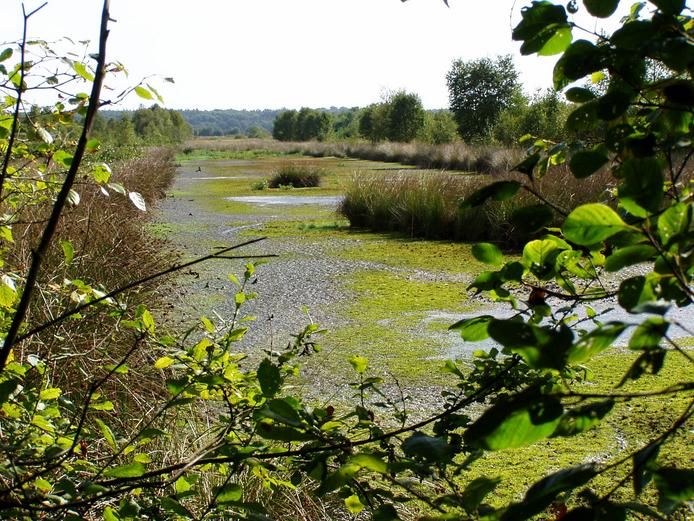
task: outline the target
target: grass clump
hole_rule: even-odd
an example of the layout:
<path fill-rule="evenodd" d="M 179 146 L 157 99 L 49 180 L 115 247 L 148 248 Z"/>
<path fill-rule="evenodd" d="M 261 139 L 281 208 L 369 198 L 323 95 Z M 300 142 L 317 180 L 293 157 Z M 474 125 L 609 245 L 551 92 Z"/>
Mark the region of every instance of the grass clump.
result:
<path fill-rule="evenodd" d="M 518 179 L 513 173 L 491 176 L 478 176 L 441 173 L 414 173 L 402 171 L 394 175 L 355 175 L 346 190 L 345 197 L 339 208 L 339 212 L 350 221 L 351 226 L 378 231 L 397 232 L 413 238 L 444 239 L 459 241 L 489 241 L 496 242 L 507 248 L 517 247 L 529 239 L 530 234 L 523 224 L 514 219 L 515 212 L 522 208 L 540 203 L 535 196 L 523 191 L 508 201 L 490 201 L 478 207 L 467 209 L 460 209 L 460 203 L 485 185 L 504 179 Z M 576 180 L 566 167 L 558 167 L 535 183 L 535 190 L 544 198 L 568 213 L 574 208 L 589 201 L 601 200 L 609 187 L 604 176 L 597 175 L 585 180 Z M 555 225 L 560 222 L 560 215 L 555 214 Z"/>
<path fill-rule="evenodd" d="M 271 177 L 267 182 L 270 188 L 292 187 L 295 188 L 310 188 L 320 186 L 321 179 L 325 174 L 324 170 L 314 166 L 295 163 L 280 164 Z"/>

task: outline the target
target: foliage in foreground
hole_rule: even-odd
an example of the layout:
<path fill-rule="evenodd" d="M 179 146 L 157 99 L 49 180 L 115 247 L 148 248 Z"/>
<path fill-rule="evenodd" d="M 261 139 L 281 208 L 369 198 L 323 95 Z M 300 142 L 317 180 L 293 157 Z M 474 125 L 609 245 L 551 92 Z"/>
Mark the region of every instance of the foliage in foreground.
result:
<path fill-rule="evenodd" d="M 403 519 L 405 505 L 413 505 L 428 520 L 492 519 L 505 521 L 529 519 L 553 506 L 563 519 L 625 519 L 628 513 L 663 520 L 693 496 L 692 470 L 660 461 L 661 448 L 689 425 L 694 406 L 691 381 L 644 393 L 629 392 L 627 384 L 672 363 L 693 364 L 691 355 L 670 336 L 670 307 L 692 305 L 692 186 L 687 177 L 693 110 L 691 17 L 683 15 L 684 2 L 654 0 L 649 16 L 638 6 L 617 32 L 596 44 L 572 38 L 572 27 L 562 6 L 540 1 L 525 10 L 514 35 L 525 53 L 563 53 L 555 71 L 555 88 L 566 88 L 570 82 L 601 71 L 609 72 L 609 88 L 599 97 L 587 89 L 571 88 L 566 95 L 581 105 L 569 118 L 569 126 L 605 136 L 597 144 L 534 142 L 528 158 L 518 168 L 528 180 L 502 180 L 468 197 L 464 205 L 474 208 L 488 199 L 505 200 L 550 172 L 548 166 L 566 161 L 575 177 L 590 177 L 606 163 L 617 180 L 618 211 L 596 202 L 577 207 L 542 238 L 526 243 L 520 259 L 505 263 L 499 248 L 484 242 L 473 249 L 477 259 L 497 267 L 478 276 L 471 287 L 512 305 L 515 315 L 507 320 L 483 315 L 453 325 L 468 342 L 492 338 L 503 348 L 481 357 L 467 375 L 454 362 L 445 365 L 454 380 L 440 412 L 413 424 L 401 402 L 382 392 L 380 378 L 369 376 L 366 358 L 352 357 L 354 401 L 349 410 L 311 406 L 292 394 L 291 382 L 298 372 L 297 360 L 318 350 L 319 327 L 309 324 L 284 347 L 268 350 L 259 364 L 252 364 L 234 348 L 249 327 L 240 310 L 254 295 L 255 266 L 248 263 L 243 279 L 234 278 L 236 313 L 215 326 L 207 317 L 178 338 L 162 334 L 144 305 L 129 312 L 117 289 L 109 293 L 84 284 L 75 289 L 75 307 L 39 324 L 27 311 L 33 298 L 56 288 L 39 280 L 40 269 L 66 206 L 80 203 L 75 181 L 80 173 L 107 191 L 124 191 L 138 208 L 143 197 L 110 183 L 109 167 L 82 160 L 98 143 L 88 139 L 106 70 L 107 0 L 103 15 L 97 66 L 67 58 L 58 62 L 70 66 L 63 79 L 93 81 L 91 98 L 76 97 L 69 108 L 56 104 L 53 124 L 27 130 L 30 120 L 22 117 L 22 97 L 29 88 L 33 62 L 24 61 L 25 41 L 17 65 L 0 69 L 8 96 L 0 132 L 4 153 L 0 189 L 5 216 L 0 226 L 5 247 L 12 239 L 19 208 L 46 202 L 54 205 L 27 267 L 4 263 L 0 295 L 4 342 L 0 350 L 0 422 L 2 441 L 0 508 L 4 517 L 27 518 L 181 519 L 215 517 L 263 520 L 269 515 L 263 504 L 250 500 L 242 477 L 251 474 L 269 488 L 288 488 L 306 483 L 319 496 L 339 500 L 353 515 L 365 511 L 378 521 Z M 590 462 L 554 471 L 530 487 L 523 498 L 497 508 L 486 502 L 499 482 L 493 474 L 466 481 L 465 473 L 484 452 L 511 450 L 552 437 L 573 437 L 597 426 L 618 404 L 645 396 L 684 396 L 679 418 L 636 450 L 607 462 Z M 131 336 L 130 349 L 115 363 L 97 363 L 81 390 L 67 393 L 52 384 L 63 359 L 38 350 L 36 333 L 97 310 L 118 315 L 122 332 Z M 130 356 L 142 348 L 158 353 L 153 366 L 167 375 L 162 398 L 140 422 L 116 423 L 121 403 L 107 384 L 128 374 Z M 573 388 L 583 362 L 608 349 L 623 335 L 638 358 L 613 392 L 583 392 Z M 614 296 L 602 279 L 603 270 L 619 273 L 626 267 L 645 262 L 653 269 L 626 278 L 615 293 L 620 307 L 630 314 L 630 320 L 602 322 L 600 314 L 584 304 Z M 71 155 L 55 137 L 64 121 L 80 116 L 86 124 Z M 648 83 L 643 74 L 646 58 L 662 61 L 672 73 L 665 82 Z M 609 16 L 619 2 L 584 2 L 595 16 Z M 234 246 L 168 271 L 207 259 L 230 258 Z M 550 213 L 535 206 L 526 214 L 541 223 Z M 593 486 L 601 476 L 614 476 L 606 491 Z M 474 419 L 468 410 L 482 404 L 485 411 Z M 529 289 L 532 295 L 525 304 L 516 295 Z M 11 59 L 12 50 L 0 53 L 3 63 Z M 194 421 L 197 411 L 206 422 Z"/>

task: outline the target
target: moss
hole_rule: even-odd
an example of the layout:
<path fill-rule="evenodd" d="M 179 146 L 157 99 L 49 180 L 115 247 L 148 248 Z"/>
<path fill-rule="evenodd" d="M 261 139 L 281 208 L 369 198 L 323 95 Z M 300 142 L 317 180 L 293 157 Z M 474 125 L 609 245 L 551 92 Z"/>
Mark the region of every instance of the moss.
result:
<path fill-rule="evenodd" d="M 475 260 L 471 253 L 471 245 L 467 244 L 439 241 L 410 240 L 399 238 L 391 238 L 387 240 L 374 241 L 341 251 L 339 256 L 346 259 L 375 261 L 394 267 L 453 273 L 466 273 L 477 272 L 484 269 L 482 264 Z"/>

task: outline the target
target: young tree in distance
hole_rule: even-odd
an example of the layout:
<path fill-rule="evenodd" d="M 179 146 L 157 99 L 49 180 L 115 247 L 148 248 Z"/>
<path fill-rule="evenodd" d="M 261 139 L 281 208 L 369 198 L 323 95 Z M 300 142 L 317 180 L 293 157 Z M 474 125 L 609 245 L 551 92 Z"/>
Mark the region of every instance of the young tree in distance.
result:
<path fill-rule="evenodd" d="M 503 55 L 495 59 L 483 58 L 466 62 L 461 59 L 456 59 L 446 77 L 449 94 L 450 107 L 458 125 L 458 131 L 462 138 L 468 141 L 478 140 L 487 134 L 496 121 L 502 110 L 509 108 L 520 91 L 517 71 L 511 55 Z"/>

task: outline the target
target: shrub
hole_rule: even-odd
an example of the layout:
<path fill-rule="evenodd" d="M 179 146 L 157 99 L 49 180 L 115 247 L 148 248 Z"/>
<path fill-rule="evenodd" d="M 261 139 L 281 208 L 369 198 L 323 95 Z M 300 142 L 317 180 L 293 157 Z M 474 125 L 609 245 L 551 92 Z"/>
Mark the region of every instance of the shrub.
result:
<path fill-rule="evenodd" d="M 267 183 L 270 188 L 290 187 L 297 188 L 319 187 L 321 179 L 325 174 L 323 169 L 310 165 L 305 165 L 297 163 L 287 163 L 280 166 L 273 174 Z"/>

